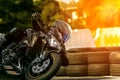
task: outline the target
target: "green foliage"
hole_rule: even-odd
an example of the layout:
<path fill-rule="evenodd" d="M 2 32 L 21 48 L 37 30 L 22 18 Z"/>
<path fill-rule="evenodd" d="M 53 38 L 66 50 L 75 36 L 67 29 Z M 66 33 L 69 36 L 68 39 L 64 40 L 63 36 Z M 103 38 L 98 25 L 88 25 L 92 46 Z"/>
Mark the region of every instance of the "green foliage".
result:
<path fill-rule="evenodd" d="M 30 23 L 31 21 L 31 15 L 34 11 L 34 8 L 32 0 L 0 0 L 0 32 L 6 32 L 11 29 L 11 28 L 16 27 L 24 28 L 31 27 Z"/>
<path fill-rule="evenodd" d="M 47 25 L 51 25 L 56 19 L 63 19 L 63 15 L 61 15 L 61 9 L 59 8 L 59 4 L 54 2 L 52 2 L 44 6 L 42 11 L 41 14 L 42 19 L 47 23 L 49 24 Z"/>
<path fill-rule="evenodd" d="M 35 11 L 39 12 L 42 18 L 47 24 L 51 24 L 57 19 L 64 19 L 64 17 L 61 12 L 62 12 L 58 3 L 59 2 L 57 2 L 53 0 L 0 0 L 0 32 L 6 32 L 10 30 L 10 29 L 14 27 L 25 28 L 32 27 L 31 22 L 31 17 L 32 13 L 37 12 Z"/>

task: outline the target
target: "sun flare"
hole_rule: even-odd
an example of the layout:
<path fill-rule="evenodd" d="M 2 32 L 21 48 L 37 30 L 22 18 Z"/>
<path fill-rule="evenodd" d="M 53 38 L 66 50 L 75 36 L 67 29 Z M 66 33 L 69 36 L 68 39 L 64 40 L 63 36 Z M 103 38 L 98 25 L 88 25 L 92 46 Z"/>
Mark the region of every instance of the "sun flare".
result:
<path fill-rule="evenodd" d="M 64 2 L 70 4 L 68 3 L 74 2 L 78 2 L 80 0 L 56 0 L 59 1 Z"/>

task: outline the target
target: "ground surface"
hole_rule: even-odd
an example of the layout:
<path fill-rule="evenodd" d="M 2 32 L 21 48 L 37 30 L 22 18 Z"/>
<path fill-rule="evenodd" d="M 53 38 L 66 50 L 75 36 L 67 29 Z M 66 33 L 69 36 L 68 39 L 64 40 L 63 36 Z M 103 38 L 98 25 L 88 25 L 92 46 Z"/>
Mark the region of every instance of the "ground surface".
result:
<path fill-rule="evenodd" d="M 50 80 L 120 80 L 120 76 L 88 76 L 78 77 L 74 77 L 64 76 L 60 76 L 58 77 L 54 77 Z"/>

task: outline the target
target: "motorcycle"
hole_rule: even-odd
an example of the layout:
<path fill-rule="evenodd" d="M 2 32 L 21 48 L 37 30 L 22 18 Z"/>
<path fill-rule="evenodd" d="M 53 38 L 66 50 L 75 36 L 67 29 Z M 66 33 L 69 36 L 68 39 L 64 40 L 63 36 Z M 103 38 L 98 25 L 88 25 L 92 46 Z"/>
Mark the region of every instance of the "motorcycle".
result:
<path fill-rule="evenodd" d="M 37 25 L 41 29 L 37 31 L 32 29 L 26 29 L 26 35 L 18 41 L 10 41 L 10 43 L 6 45 L 4 45 L 4 48 L 1 48 L 0 63 L 0 70 L 4 73 L 11 76 L 15 76 L 24 78 L 26 80 L 48 80 L 52 78 L 58 71 L 61 65 L 65 60 L 62 60 L 62 55 L 64 55 L 64 53 L 63 53 L 65 49 L 64 48 L 60 41 L 53 35 L 51 30 L 50 30 L 46 32 L 42 29 L 41 25 L 42 23 L 42 27 L 44 23 L 40 20 L 38 15 L 33 15 L 34 20 L 37 20 L 35 21 Z M 5 37 L 3 38 L 2 38 L 0 43 L 4 44 L 6 41 Z M 18 39 L 14 37 L 14 39 L 12 38 L 13 40 Z M 35 24 L 34 26 L 36 26 Z"/>

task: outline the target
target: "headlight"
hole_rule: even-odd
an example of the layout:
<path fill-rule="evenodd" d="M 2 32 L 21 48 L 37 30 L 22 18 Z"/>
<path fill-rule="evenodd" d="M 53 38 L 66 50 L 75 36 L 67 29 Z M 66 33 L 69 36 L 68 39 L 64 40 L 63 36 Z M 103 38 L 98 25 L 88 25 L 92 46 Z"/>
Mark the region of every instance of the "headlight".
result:
<path fill-rule="evenodd" d="M 57 47 L 58 45 L 57 41 L 52 38 L 50 40 L 50 46 L 53 47 Z"/>
<path fill-rule="evenodd" d="M 60 48 L 61 47 L 60 43 L 55 39 L 57 38 L 51 37 L 49 40 L 49 44 L 51 47 Z"/>

